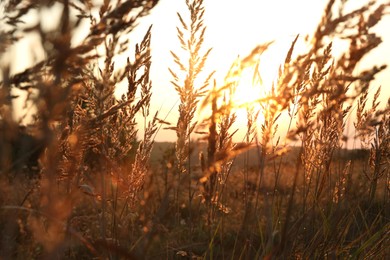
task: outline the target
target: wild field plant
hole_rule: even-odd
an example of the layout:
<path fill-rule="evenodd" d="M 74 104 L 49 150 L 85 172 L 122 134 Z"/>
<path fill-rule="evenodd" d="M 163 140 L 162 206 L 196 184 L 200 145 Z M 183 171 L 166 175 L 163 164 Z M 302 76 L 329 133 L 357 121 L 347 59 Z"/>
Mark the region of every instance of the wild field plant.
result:
<path fill-rule="evenodd" d="M 191 156 L 190 158 L 192 138 L 191 137 L 197 124 L 195 116 L 200 98 L 206 93 L 206 89 L 213 74 L 212 71 L 199 85 L 199 78 L 211 51 L 211 47 L 203 53 L 203 45 L 206 28 L 203 19 L 205 11 L 203 1 L 191 1 L 187 0 L 186 5 L 189 12 L 189 20 L 187 23 L 181 14 L 177 13 L 180 23 L 180 27 L 177 27 L 177 36 L 186 59 L 180 58 L 183 56 L 171 51 L 175 64 L 179 67 L 179 72 L 175 72 L 170 67 L 169 70 L 173 78 L 172 83 L 180 98 L 179 111 L 179 115 L 176 127 L 174 129 L 177 135 L 176 147 L 177 167 L 177 180 L 175 188 L 175 198 L 177 207 L 181 202 L 179 199 L 182 182 L 182 175 L 185 173 L 188 185 L 188 203 L 189 211 L 192 212 L 192 201 L 195 194 L 192 190 L 192 171 Z"/>
<path fill-rule="evenodd" d="M 10 74 L 10 64 L 6 64 L 2 71 L 2 112 L 1 116 L 2 150 L 2 187 L 8 187 L 6 177 L 12 181 L 17 173 L 11 166 L 25 160 L 24 156 L 31 160 L 29 153 L 36 153 L 36 146 L 15 158 L 12 152 L 12 138 L 8 137 L 20 123 L 13 119 L 12 95 L 13 87 L 27 92 L 26 104 L 31 103 L 37 109 L 30 127 L 35 131 L 30 134 L 34 140 L 42 140 L 38 147 L 44 144 L 45 152 L 40 155 L 41 170 L 37 176 L 39 180 L 31 182 L 32 188 L 13 195 L 3 196 L 2 205 L 14 205 L 19 207 L 3 209 L 2 225 L 12 224 L 14 229 L 4 232 L 1 250 L 4 258 L 24 258 L 64 256 L 69 257 L 95 254 L 108 257 L 119 256 L 121 252 L 109 248 L 119 248 L 128 244 L 123 236 L 123 230 L 130 228 L 129 215 L 134 214 L 133 210 L 147 170 L 147 162 L 153 142 L 153 135 L 156 130 L 156 120 L 151 120 L 145 130 L 144 138 L 137 146 L 136 134 L 139 128 L 134 118 L 140 110 L 147 121 L 151 94 L 151 83 L 149 75 L 151 60 L 150 49 L 151 29 L 147 31 L 142 42 L 136 46 L 134 59 L 130 56 L 124 68 L 115 68 L 115 58 L 125 53 L 128 47 L 128 34 L 133 30 L 138 19 L 148 13 L 158 1 L 129 1 L 112 4 L 108 1 L 97 7 L 93 2 L 64 1 L 58 3 L 62 8 L 58 26 L 51 31 L 46 31 L 39 16 L 36 24 L 23 25 L 27 15 L 49 8 L 55 9 L 54 2 L 19 2 L 7 1 L 2 4 L 7 15 L 2 16 L 5 26 L 2 35 L 10 41 L 2 41 L 2 52 L 6 52 L 20 37 L 36 34 L 40 36 L 41 46 L 45 54 L 43 60 L 33 61 L 33 66 L 18 74 Z M 84 40 L 76 47 L 72 42 L 73 33 L 84 21 L 90 21 L 90 31 Z M 117 86 L 127 80 L 127 90 L 120 99 L 115 98 L 114 92 Z M 18 248 L 14 241 L 19 235 L 31 238 L 25 241 L 25 248 Z M 30 227 L 21 233 L 17 226 L 18 221 Z"/>
<path fill-rule="evenodd" d="M 384 108 L 379 102 L 381 91 L 372 81 L 386 66 L 380 64 L 364 71 L 358 71 L 358 64 L 383 41 L 373 29 L 389 10 L 389 4 L 370 1 L 359 9 L 348 11 L 344 8 L 347 1 L 329 0 L 315 33 L 306 37 L 309 48 L 298 54 L 295 46 L 301 35 L 293 40 L 275 80 L 266 95 L 261 95 L 263 84 L 259 67 L 262 55 L 274 42 L 260 44 L 248 55 L 234 60 L 222 83 L 214 78 L 214 71 L 204 71 L 213 46 L 205 49 L 207 4 L 200 0 L 185 0 L 187 11 L 178 14 L 177 40 L 182 50 L 171 50 L 175 65 L 167 69 L 180 101 L 176 125 L 165 127 L 176 132 L 176 142 L 158 154 L 159 164 L 152 164 L 157 131 L 167 124 L 152 108 L 153 85 L 150 72 L 153 65 L 151 42 L 154 37 L 150 26 L 122 67 L 116 59 L 129 53 L 130 34 L 142 17 L 147 16 L 158 1 L 104 1 L 98 4 L 93 1 L 66 1 L 2 1 L 0 54 L 4 55 L 21 39 L 37 34 L 44 54 L 23 72 L 12 72 L 12 61 L 2 63 L 0 89 L 0 256 L 5 259 L 55 258 L 154 259 L 230 259 L 360 258 L 385 259 L 390 255 L 389 197 L 390 193 L 390 100 Z M 237 104 L 234 98 L 242 73 L 247 70 L 253 71 L 252 87 L 260 89 L 258 99 L 248 104 Z M 59 7 L 61 13 L 58 26 L 48 32 L 39 16 L 35 24 L 26 23 L 30 15 Z M 347 130 L 347 119 L 356 115 L 354 136 L 363 149 L 359 151 L 347 151 L 344 146 L 350 135 Z M 246 133 L 241 143 L 233 141 L 238 129 L 237 111 L 244 107 L 247 112 Z M 25 99 L 25 109 L 33 116 L 26 126 L 24 118 L 15 120 L 14 100 Z M 349 45 L 340 56 L 333 56 L 333 41 L 341 38 Z M 79 44 L 74 41 L 74 31 L 89 22 L 89 32 Z M 288 131 L 282 135 L 278 129 L 284 114 L 288 119 Z M 124 85 L 126 90 L 118 97 L 115 92 Z M 371 102 L 368 97 L 371 91 L 376 92 Z M 197 119 L 200 110 L 207 115 Z"/>

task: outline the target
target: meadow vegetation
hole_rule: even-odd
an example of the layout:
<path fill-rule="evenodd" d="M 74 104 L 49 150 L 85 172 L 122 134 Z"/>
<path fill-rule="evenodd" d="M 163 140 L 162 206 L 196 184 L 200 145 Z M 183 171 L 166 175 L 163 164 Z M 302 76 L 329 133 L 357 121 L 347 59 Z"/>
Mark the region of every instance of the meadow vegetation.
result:
<path fill-rule="evenodd" d="M 171 50 L 173 65 L 165 70 L 172 78 L 171 84 L 180 99 L 176 122 L 166 122 L 151 106 L 155 86 L 150 76 L 153 60 L 151 46 L 153 35 L 151 26 L 129 57 L 131 33 L 144 16 L 148 15 L 159 0 L 103 1 L 99 4 L 86 0 L 7 1 L 1 1 L 0 57 L 8 55 L 11 47 L 30 35 L 37 36 L 44 55 L 23 72 L 11 73 L 17 61 L 4 58 L 1 64 L 0 101 L 0 253 L 2 259 L 322 259 L 355 258 L 386 259 L 390 254 L 390 97 L 387 104 L 380 104 L 381 87 L 373 84 L 374 77 L 387 67 L 381 63 L 361 72 L 357 65 L 383 41 L 373 29 L 390 10 L 390 5 L 371 0 L 356 10 L 345 10 L 346 0 L 329 0 L 319 24 L 313 35 L 305 36 L 308 48 L 302 53 L 296 53 L 295 46 L 299 36 L 292 41 L 277 77 L 269 91 L 251 104 L 238 104 L 232 100 L 243 70 L 253 69 L 253 87 L 263 87 L 258 64 L 272 42 L 258 44 L 248 56 L 234 60 L 222 84 L 214 79 L 214 71 L 204 71 L 213 46 L 204 46 L 208 22 L 203 18 L 208 6 L 201 0 L 185 0 L 187 10 L 177 15 L 177 39 L 181 50 Z M 40 19 L 34 24 L 25 21 L 28 15 L 60 7 L 60 23 L 52 30 L 47 30 Z M 237 131 L 237 111 L 240 107 L 247 110 L 246 134 L 241 143 L 233 140 Z M 177 133 L 176 143 L 155 143 L 156 134 L 163 128 Z M 89 32 L 79 44 L 73 41 L 74 32 L 85 23 L 89 22 Z M 17 100 L 25 102 L 25 114 L 33 114 L 31 121 L 15 117 Z M 337 57 L 332 54 L 332 42 L 340 38 L 349 46 Z M 362 147 L 358 150 L 346 150 L 345 145 L 351 137 Z M 281 118 L 288 118 L 288 131 L 281 135 L 278 130 Z M 117 66 L 117 58 L 124 55 L 129 56 L 124 66 Z M 115 92 L 119 85 L 127 87 L 119 98 Z M 209 114 L 203 118 L 197 118 L 198 110 Z M 346 124 L 349 117 L 356 119 L 351 127 Z"/>

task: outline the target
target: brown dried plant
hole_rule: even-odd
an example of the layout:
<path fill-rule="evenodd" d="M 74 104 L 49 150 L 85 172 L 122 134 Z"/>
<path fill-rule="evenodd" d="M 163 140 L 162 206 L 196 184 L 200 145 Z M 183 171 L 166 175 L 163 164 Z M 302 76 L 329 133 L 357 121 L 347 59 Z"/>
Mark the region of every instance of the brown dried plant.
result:
<path fill-rule="evenodd" d="M 180 188 L 182 181 L 182 174 L 186 174 L 188 179 L 188 200 L 190 211 L 192 202 L 193 194 L 191 190 L 191 162 L 190 158 L 191 150 L 191 136 L 197 124 L 195 117 L 200 98 L 205 94 L 213 73 L 206 75 L 203 82 L 199 84 L 199 77 L 202 77 L 201 73 L 205 66 L 206 61 L 211 51 L 211 48 L 203 53 L 203 45 L 206 29 L 203 19 L 205 10 L 203 0 L 186 0 L 186 5 L 188 9 L 191 21 L 187 23 L 181 14 L 177 13 L 180 23 L 180 27 L 177 27 L 177 36 L 179 40 L 181 49 L 182 49 L 187 60 L 180 55 L 172 51 L 171 54 L 180 72 L 176 73 L 174 69 L 168 68 L 173 78 L 171 82 L 174 86 L 180 98 L 179 111 L 179 115 L 176 127 L 172 128 L 176 131 L 177 138 L 175 148 L 177 163 L 177 175 L 175 193 L 176 207 L 178 211 Z"/>
<path fill-rule="evenodd" d="M 148 126 L 140 146 L 138 155 L 132 164 L 131 154 L 135 147 L 137 129 L 135 115 L 142 110 L 144 118 L 148 117 L 151 92 L 151 83 L 149 75 L 151 60 L 150 48 L 151 30 L 149 29 L 140 45 L 136 45 L 134 62 L 129 60 L 124 68 L 115 68 L 115 58 L 127 52 L 129 44 L 128 34 L 134 29 L 138 20 L 148 14 L 158 1 L 119 1 L 115 4 L 105 1 L 99 6 L 89 1 L 31 1 L 27 3 L 20 1 L 9 1 L 2 4 L 7 15 L 2 17 L 8 27 L 0 33 L 9 40 L 2 42 L 1 52 L 6 52 L 8 48 L 22 38 L 34 33 L 40 36 L 40 41 L 45 57 L 23 72 L 11 75 L 8 67 L 2 70 L 1 94 L 1 106 L 12 102 L 11 89 L 17 88 L 27 93 L 27 102 L 31 102 L 36 108 L 35 121 L 30 122 L 37 130 L 33 133 L 36 138 L 40 136 L 46 148 L 45 153 L 41 156 L 40 189 L 31 199 L 27 197 L 23 200 L 33 204 L 36 196 L 40 197 L 40 201 L 28 219 L 35 242 L 43 245 L 44 251 L 37 254 L 47 257 L 65 253 L 66 243 L 74 238 L 87 246 L 92 254 L 98 254 L 95 244 L 101 238 L 107 250 L 103 249 L 99 254 L 111 254 L 107 240 L 113 240 L 118 249 L 122 245 L 119 226 L 124 224 L 123 214 L 128 207 L 134 204 L 136 195 L 142 187 L 144 177 L 148 170 L 145 164 L 149 157 L 156 125 L 155 119 Z M 92 226 L 84 231 L 95 236 L 91 239 L 68 231 L 79 225 L 89 224 L 80 221 L 78 200 L 88 200 L 90 195 L 94 201 L 91 214 L 96 210 L 101 212 L 88 220 L 100 222 L 100 230 Z M 43 8 L 55 9 L 54 2 L 63 7 L 58 26 L 52 31 L 46 31 L 39 16 L 36 24 L 21 25 L 29 12 L 40 12 Z M 18 124 L 11 116 L 12 107 L 7 107 L 1 115 L 2 133 L 7 133 Z M 73 32 L 81 26 L 83 21 L 90 22 L 89 34 L 78 45 L 73 43 Z M 127 78 L 128 89 L 120 99 L 116 99 L 114 91 Z M 1 151 L 2 169 L 7 169 L 11 161 Z M 14 253 L 6 242 L 4 246 L 5 257 L 11 257 Z M 9 143 L 10 138 L 5 135 L 1 142 Z M 54 234 L 43 239 L 44 234 Z M 136 96 L 139 91 L 141 98 L 137 100 Z M 5 204 L 13 204 L 11 200 Z M 40 224 L 47 221 L 45 226 Z"/>

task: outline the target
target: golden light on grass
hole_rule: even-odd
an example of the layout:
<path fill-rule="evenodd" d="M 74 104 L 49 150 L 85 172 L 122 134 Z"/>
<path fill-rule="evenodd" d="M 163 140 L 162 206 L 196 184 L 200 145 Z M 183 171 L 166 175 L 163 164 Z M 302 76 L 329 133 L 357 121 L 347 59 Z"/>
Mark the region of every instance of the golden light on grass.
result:
<path fill-rule="evenodd" d="M 184 9 L 172 4 L 152 23 L 143 28 L 141 38 L 133 38 L 132 30 L 158 1 L 102 1 L 91 6 L 90 1 L 62 1 L 58 24 L 49 31 L 40 25 L 46 21 L 27 22 L 26 15 L 32 12 L 43 15 L 42 8 L 50 9 L 53 4 L 24 5 L 24 1 L 5 0 L 4 19 L 9 28 L 0 28 L 0 54 L 6 53 L 30 32 L 36 33 L 44 55 L 24 71 L 11 72 L 18 59 L 10 60 L 2 67 L 0 58 L 0 231 L 0 259 L 79 259 L 102 258 L 129 259 L 174 259 L 181 256 L 197 259 L 239 259 L 342 258 L 385 259 L 390 253 L 387 245 L 390 238 L 388 211 L 390 192 L 390 98 L 381 109 L 381 96 L 390 97 L 376 86 L 375 76 L 386 68 L 380 63 L 371 67 L 362 59 L 382 42 L 382 35 L 373 28 L 390 10 L 390 3 L 372 1 L 359 9 L 344 8 L 345 1 L 329 1 L 316 29 L 306 37 L 303 28 L 316 25 L 307 17 L 315 14 L 314 1 L 303 0 L 262 3 L 250 0 L 226 1 L 183 0 Z M 28 126 L 12 116 L 16 108 L 12 103 L 19 99 L 35 109 L 34 118 Z M 84 40 L 74 42 L 70 39 L 76 29 L 83 29 L 77 17 L 90 26 Z M 364 149 L 346 150 L 344 145 L 349 131 Z M 159 26 L 174 17 L 173 36 Z M 161 100 L 177 113 L 165 116 Z M 159 142 L 155 138 L 160 129 L 163 141 L 174 135 L 174 142 Z M 169 46 L 163 44 L 163 39 L 175 38 Z M 171 56 L 159 56 L 156 47 Z M 26 97 L 19 97 L 12 89 L 18 89 Z M 334 39 L 345 42 L 343 50 Z M 123 86 L 123 96 L 114 92 Z M 363 72 L 360 63 L 370 67 Z M 125 55 L 125 64 L 118 61 Z"/>

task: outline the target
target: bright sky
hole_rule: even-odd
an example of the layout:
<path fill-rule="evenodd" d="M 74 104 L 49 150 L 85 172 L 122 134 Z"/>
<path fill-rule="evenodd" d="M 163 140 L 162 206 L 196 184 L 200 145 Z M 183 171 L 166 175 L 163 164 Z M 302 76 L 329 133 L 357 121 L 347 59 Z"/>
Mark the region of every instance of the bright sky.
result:
<path fill-rule="evenodd" d="M 207 29 L 205 37 L 204 48 L 213 48 L 207 64 L 206 71 L 217 70 L 216 78 L 218 83 L 222 83 L 221 80 L 234 60 L 239 55 L 244 58 L 256 45 L 269 41 L 275 41 L 270 48 L 262 57 L 260 70 L 265 83 L 270 82 L 273 78 L 279 65 L 284 58 L 292 41 L 297 34 L 304 36 L 313 32 L 321 17 L 327 0 L 272 0 L 204 0 L 206 10 L 204 19 Z M 152 36 L 152 68 L 153 92 L 151 114 L 158 110 L 160 119 L 164 119 L 168 115 L 167 120 L 175 126 L 178 116 L 177 106 L 179 97 L 170 82 L 171 78 L 168 67 L 174 68 L 173 59 L 169 51 L 176 51 L 180 48 L 176 28 L 180 24 L 176 14 L 178 11 L 184 16 L 189 13 L 185 5 L 185 0 L 160 0 L 159 4 L 153 9 L 151 15 L 142 20 L 132 36 L 133 44 L 140 41 L 149 26 L 153 23 Z M 383 38 L 383 42 L 380 47 L 371 52 L 369 58 L 365 60 L 364 64 L 358 65 L 363 69 L 373 64 L 380 65 L 389 61 L 390 55 L 390 17 L 386 16 L 376 28 Z M 376 78 L 378 86 L 383 84 L 381 100 L 385 103 L 390 95 L 390 87 L 384 83 L 390 81 L 390 69 L 386 69 Z M 157 136 L 156 141 L 173 141 L 177 138 L 172 130 L 161 130 Z M 19 50 L 13 53 L 15 59 L 20 60 L 26 59 Z M 368 0 L 349 0 L 358 6 L 368 2 Z M 51 9 L 52 13 L 42 16 L 50 19 L 56 16 Z M 80 32 L 76 38 L 86 37 L 86 32 Z M 241 115 L 239 121 L 246 124 Z M 333 50 L 337 53 L 337 44 Z M 54 24 L 48 20 L 46 24 Z M 133 58 L 133 52 L 128 53 Z"/>
<path fill-rule="evenodd" d="M 327 0 L 298 0 L 294 1 L 280 0 L 269 1 L 259 0 L 243 0 L 239 2 L 234 0 L 205 0 L 206 13 L 204 18 L 207 29 L 204 46 L 206 49 L 212 46 L 213 50 L 210 56 L 206 70 L 217 69 L 217 78 L 221 79 L 225 74 L 233 61 L 238 55 L 242 57 L 248 54 L 257 44 L 275 40 L 275 42 L 263 56 L 261 62 L 264 81 L 269 82 L 275 74 L 278 66 L 285 56 L 292 41 L 297 34 L 304 36 L 314 31 L 322 15 Z M 186 14 L 184 1 L 161 0 L 152 13 L 150 17 L 146 18 L 138 29 L 144 32 L 149 24 L 153 23 L 152 40 L 153 69 L 152 76 L 154 83 L 154 93 L 153 106 L 158 109 L 160 118 L 169 114 L 168 121 L 175 124 L 178 116 L 177 107 L 171 110 L 173 105 L 178 103 L 178 97 L 170 83 L 171 77 L 166 67 L 173 66 L 170 50 L 175 51 L 179 49 L 179 43 L 176 36 L 176 27 L 179 23 L 175 12 Z M 390 17 L 385 17 L 377 28 L 383 38 L 382 45 L 370 53 L 370 56 L 363 65 L 358 66 L 363 69 L 372 64 L 380 64 L 387 63 L 390 58 L 390 33 L 386 33 L 390 27 Z M 384 84 L 381 97 L 385 105 L 390 93 L 390 88 L 382 82 L 390 82 L 390 69 L 386 69 L 377 78 L 377 85 Z M 177 137 L 171 130 L 161 130 L 156 139 L 160 141 L 173 141 Z M 358 6 L 367 2 L 363 0 L 355 0 L 351 1 Z M 238 121 L 245 125 L 242 112 Z M 337 52 L 337 45 L 334 45 L 334 52 Z M 271 78 L 266 79 L 269 74 Z"/>

